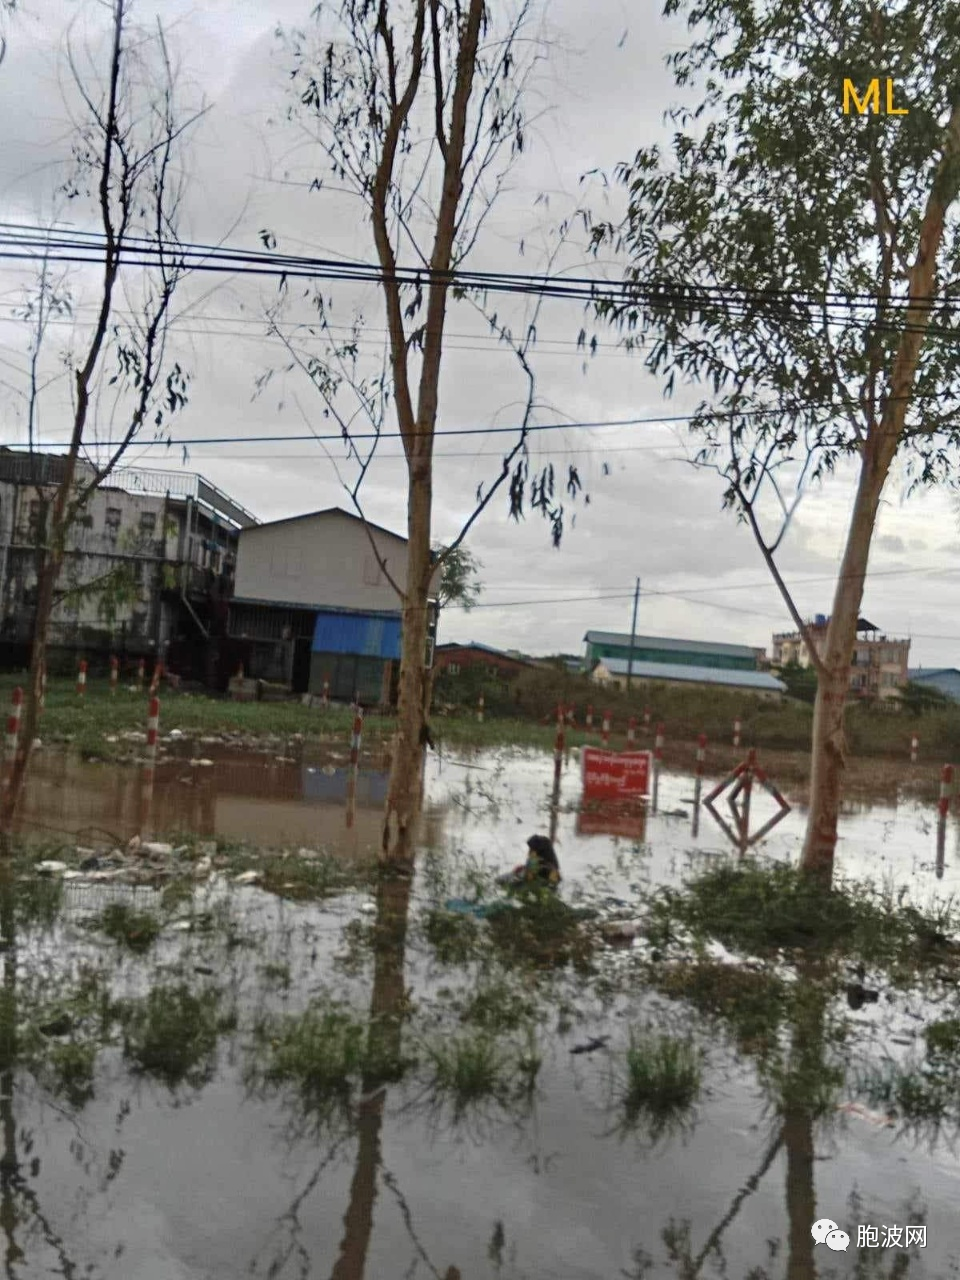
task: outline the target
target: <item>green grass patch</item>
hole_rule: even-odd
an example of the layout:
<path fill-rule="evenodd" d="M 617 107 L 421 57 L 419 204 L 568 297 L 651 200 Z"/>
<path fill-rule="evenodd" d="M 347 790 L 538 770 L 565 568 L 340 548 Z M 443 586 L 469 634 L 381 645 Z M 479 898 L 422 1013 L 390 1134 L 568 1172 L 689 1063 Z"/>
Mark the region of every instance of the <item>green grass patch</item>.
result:
<path fill-rule="evenodd" d="M 301 1014 L 264 1019 L 255 1030 L 255 1060 L 248 1073 L 248 1083 L 255 1088 L 292 1086 L 305 1110 L 322 1117 L 348 1105 L 360 1083 L 400 1079 L 411 1062 L 400 1053 L 398 1024 L 393 1020 L 383 1027 L 369 1026 L 342 1003 L 324 997 Z"/>
<path fill-rule="evenodd" d="M 124 1055 L 136 1070 L 159 1079 L 172 1089 L 184 1082 L 198 1088 L 211 1078 L 215 1069 L 215 1056 L 220 1035 L 231 1028 L 235 1021 L 232 1016 L 221 1013 L 221 996 L 215 989 L 195 994 L 186 984 L 157 986 L 142 1000 L 122 1002 L 114 1008 L 123 1030 Z"/>
<path fill-rule="evenodd" d="M 657 946 L 668 947 L 684 930 L 700 941 L 715 939 L 734 951 L 766 957 L 784 950 L 843 955 L 870 965 L 910 967 L 956 962 L 960 949 L 948 934 L 954 924 L 946 910 L 929 915 L 861 886 L 837 886 L 828 891 L 790 866 L 731 861 L 719 864 L 689 882 L 683 889 L 661 888 L 651 903 L 647 925 L 648 938 Z"/>
<path fill-rule="evenodd" d="M 139 911 L 122 902 L 109 903 L 97 920 L 97 926 L 101 932 L 119 944 L 138 954 L 142 954 L 149 950 L 161 932 L 162 926 L 161 921 L 150 911 Z"/>
<path fill-rule="evenodd" d="M 741 1053 L 764 1055 L 774 1046 L 788 1010 L 788 990 L 786 984 L 774 974 L 705 960 L 673 965 L 652 974 L 658 989 L 671 998 L 688 1001 L 699 1013 L 722 1020 L 734 1037 Z"/>
<path fill-rule="evenodd" d="M 626 1122 L 631 1126 L 642 1120 L 655 1132 L 686 1115 L 698 1100 L 702 1087 L 702 1054 L 691 1040 L 635 1029 L 631 1030 L 624 1061 L 624 1081 L 620 1100 Z"/>

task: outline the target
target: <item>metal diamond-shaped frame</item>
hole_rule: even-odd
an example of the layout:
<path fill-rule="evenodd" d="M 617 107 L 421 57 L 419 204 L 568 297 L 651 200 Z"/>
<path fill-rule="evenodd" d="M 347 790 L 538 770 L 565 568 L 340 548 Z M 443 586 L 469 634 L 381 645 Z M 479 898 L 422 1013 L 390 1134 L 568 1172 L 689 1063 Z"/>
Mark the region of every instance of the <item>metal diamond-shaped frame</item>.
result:
<path fill-rule="evenodd" d="M 728 838 L 742 853 L 765 837 L 790 811 L 791 807 L 757 763 L 755 752 L 751 750 L 747 760 L 738 765 L 704 800 L 704 805 Z M 763 787 L 778 805 L 778 812 L 750 836 L 749 830 L 750 802 L 754 780 Z M 713 804 L 727 789 L 733 787 L 726 799 L 736 828 L 735 832 Z"/>

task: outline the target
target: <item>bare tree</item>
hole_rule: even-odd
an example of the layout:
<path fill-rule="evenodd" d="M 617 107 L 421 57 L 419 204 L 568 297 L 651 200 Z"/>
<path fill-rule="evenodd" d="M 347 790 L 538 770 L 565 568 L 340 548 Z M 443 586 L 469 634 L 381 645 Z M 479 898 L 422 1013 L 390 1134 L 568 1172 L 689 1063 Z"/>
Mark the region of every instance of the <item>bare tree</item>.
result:
<path fill-rule="evenodd" d="M 170 417 L 187 402 L 188 376 L 167 352 L 171 301 L 185 271 L 177 231 L 184 188 L 182 140 L 201 112 L 181 113 L 176 102 L 176 76 L 161 26 L 150 32 L 128 30 L 130 0 L 112 0 L 108 63 L 99 85 L 79 68 L 72 42 L 67 42 L 67 59 L 80 105 L 73 145 L 73 171 L 63 193 L 71 200 L 88 199 L 95 205 L 100 234 L 98 260 L 100 283 L 95 318 L 84 350 L 66 360 L 72 384 L 72 417 L 69 444 L 43 487 L 44 499 L 36 529 L 37 551 L 36 615 L 22 733 L 8 783 L 0 803 L 0 829 L 9 827 L 21 794 L 39 718 L 46 653 L 59 580 L 73 531 L 92 492 L 108 478 L 144 427 L 161 436 Z M 69 304 L 63 282 L 52 282 L 45 263 L 30 319 L 34 327 L 29 393 L 29 442 L 33 456 L 37 408 L 40 398 L 39 349 L 51 313 Z M 100 420 L 118 439 L 108 450 L 96 450 Z M 135 245 L 138 258 L 149 262 L 128 274 L 122 261 Z"/>
<path fill-rule="evenodd" d="M 344 0 L 336 6 L 319 5 L 317 17 L 336 21 L 336 34 L 291 32 L 286 37 L 297 104 L 290 113 L 304 122 L 336 183 L 361 197 L 369 216 L 386 314 L 387 340 L 381 373 L 363 379 L 356 365 L 362 320 L 348 342 L 331 340 L 328 299 L 315 295 L 316 324 L 292 336 L 273 319 L 272 333 L 286 344 L 291 369 L 305 372 L 340 427 L 355 475 L 345 486 L 359 515 L 364 516 L 360 492 L 375 455 L 388 408 L 395 414 L 407 469 L 407 566 L 405 582 L 397 581 L 374 547 L 381 568 L 401 598 L 402 636 L 398 718 L 382 841 L 382 858 L 396 863 L 410 858 L 409 838 L 420 807 L 422 755 L 430 686 L 424 663 L 429 613 L 445 560 L 455 554 L 467 532 L 502 488 L 509 494 L 511 515 L 521 518 L 525 501 L 550 520 L 556 546 L 563 532 L 563 511 L 552 466 L 531 474 L 526 435 L 536 403 L 529 359 L 541 297 L 519 338 L 497 316 L 488 316 L 493 331 L 513 352 L 527 382 L 526 408 L 514 443 L 505 451 L 498 474 L 477 488 L 474 508 L 457 537 L 437 556 L 431 554 L 435 438 L 438 420 L 444 333 L 451 297 L 486 312 L 485 299 L 455 279 L 499 194 L 506 171 L 524 148 L 523 90 L 542 46 L 527 36 L 532 4 L 523 0 L 510 15 L 479 0 Z M 573 498 L 581 484 L 571 467 L 566 488 Z M 356 419 L 361 418 L 368 443 L 359 444 Z M 415 268 L 404 271 L 401 260 L 410 254 Z"/>

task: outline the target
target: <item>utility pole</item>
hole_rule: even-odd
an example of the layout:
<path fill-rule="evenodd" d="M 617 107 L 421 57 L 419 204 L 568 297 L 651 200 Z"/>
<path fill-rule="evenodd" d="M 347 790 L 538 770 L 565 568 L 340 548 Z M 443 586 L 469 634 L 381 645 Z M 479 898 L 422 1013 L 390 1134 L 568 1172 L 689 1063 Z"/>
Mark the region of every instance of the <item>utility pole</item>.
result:
<path fill-rule="evenodd" d="M 628 668 L 626 686 L 628 693 L 631 687 L 632 674 L 633 670 L 634 652 L 638 606 L 640 591 L 640 578 L 637 576 L 635 587 L 630 644 L 628 662 Z"/>

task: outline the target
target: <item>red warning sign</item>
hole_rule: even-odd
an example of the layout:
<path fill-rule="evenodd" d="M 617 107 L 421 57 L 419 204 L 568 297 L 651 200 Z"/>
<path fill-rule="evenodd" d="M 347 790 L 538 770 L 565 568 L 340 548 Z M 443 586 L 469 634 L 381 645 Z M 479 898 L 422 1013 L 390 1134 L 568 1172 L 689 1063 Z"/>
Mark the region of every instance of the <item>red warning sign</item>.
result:
<path fill-rule="evenodd" d="M 621 800 L 643 796 L 648 793 L 651 774 L 651 754 L 645 751 L 616 753 L 594 748 L 584 748 L 582 752 L 583 800 Z"/>

